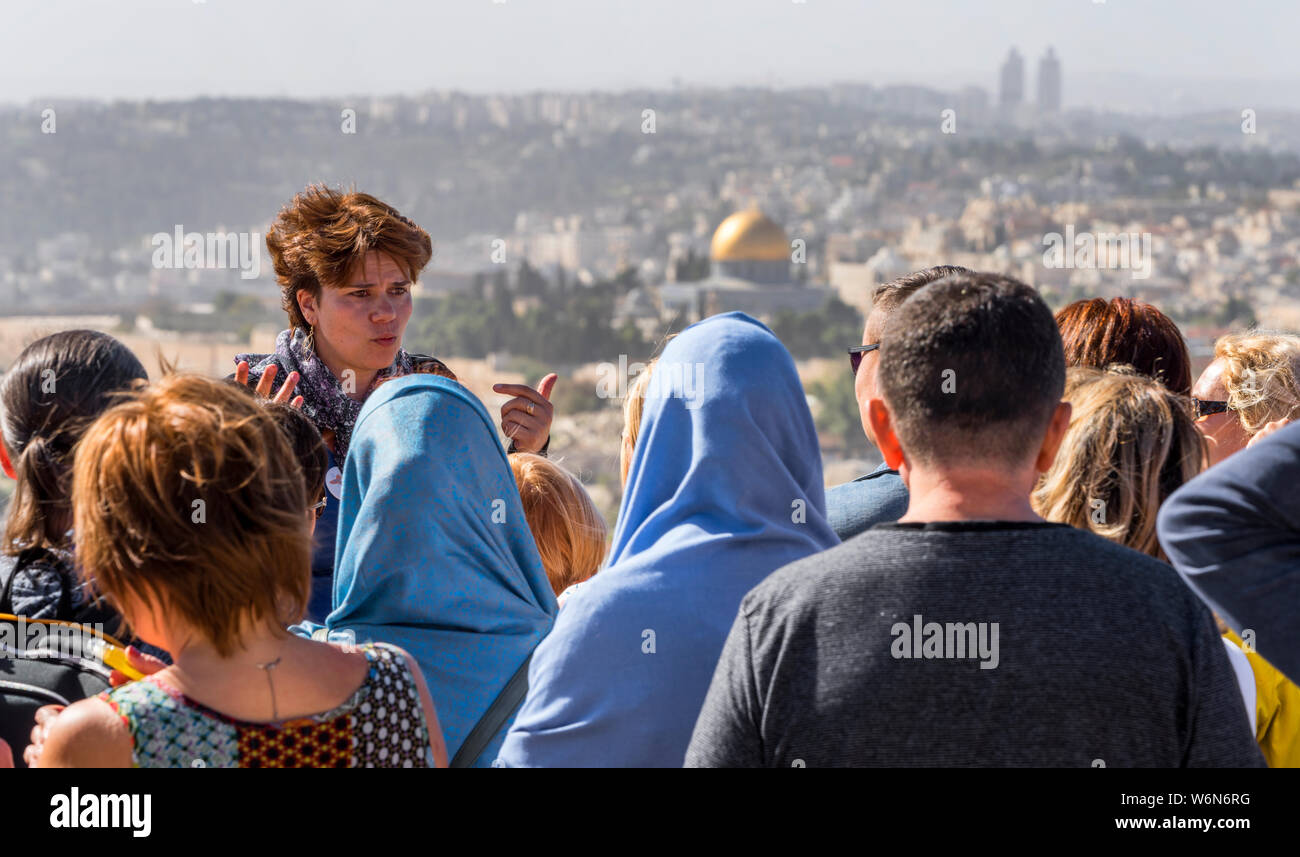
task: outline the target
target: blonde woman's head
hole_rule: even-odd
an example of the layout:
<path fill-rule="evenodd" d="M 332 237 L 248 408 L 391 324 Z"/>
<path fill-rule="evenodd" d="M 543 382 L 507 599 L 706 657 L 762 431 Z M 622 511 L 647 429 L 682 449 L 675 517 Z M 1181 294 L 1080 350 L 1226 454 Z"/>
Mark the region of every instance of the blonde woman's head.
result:
<path fill-rule="evenodd" d="M 1069 428 L 1052 467 L 1041 477 L 1032 498 L 1034 508 L 1044 519 L 1081 528 L 1159 559 L 1165 559 L 1156 536 L 1157 512 L 1169 495 L 1205 467 L 1207 445 L 1196 427 L 1189 401 L 1128 366 L 1111 366 L 1104 370 L 1086 367 L 1069 369 L 1064 396 L 1074 406 Z"/>
<path fill-rule="evenodd" d="M 624 424 L 620 449 L 620 464 L 621 484 L 626 485 L 628 475 L 643 413 L 646 392 L 657 358 L 651 360 L 629 385 L 623 406 L 624 416 Z"/>
<path fill-rule="evenodd" d="M 580 480 L 566 469 L 545 457 L 530 453 L 519 453 L 508 456 L 520 494 L 525 517 L 532 532 L 553 590 L 558 595 L 570 586 L 587 580 L 597 572 L 605 557 L 607 526 Z"/>
<path fill-rule="evenodd" d="M 1192 392 L 1203 414 L 1196 423 L 1210 444 L 1210 463 L 1214 464 L 1245 448 L 1250 439 L 1269 422 L 1300 416 L 1300 335 L 1254 331 L 1221 337 L 1215 344 L 1215 358 L 1197 380 Z"/>

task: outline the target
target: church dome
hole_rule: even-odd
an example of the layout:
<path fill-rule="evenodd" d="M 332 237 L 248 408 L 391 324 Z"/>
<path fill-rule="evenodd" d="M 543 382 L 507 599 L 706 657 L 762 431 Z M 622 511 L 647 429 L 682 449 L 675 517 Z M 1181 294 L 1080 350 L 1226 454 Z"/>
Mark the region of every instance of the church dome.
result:
<path fill-rule="evenodd" d="M 778 261 L 789 262 L 791 252 L 790 243 L 785 232 L 779 225 L 756 208 L 732 214 L 719 225 L 712 238 L 711 257 L 714 261 Z"/>

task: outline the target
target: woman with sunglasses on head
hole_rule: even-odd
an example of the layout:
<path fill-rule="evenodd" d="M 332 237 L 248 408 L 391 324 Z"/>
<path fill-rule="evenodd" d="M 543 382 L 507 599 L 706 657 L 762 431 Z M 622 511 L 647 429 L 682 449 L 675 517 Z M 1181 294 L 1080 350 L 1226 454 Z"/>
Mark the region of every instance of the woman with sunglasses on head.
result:
<path fill-rule="evenodd" d="M 341 470 L 361 406 L 380 381 L 416 371 L 416 361 L 402 346 L 404 332 L 413 310 L 412 288 L 433 254 L 428 233 L 393 207 L 368 194 L 311 185 L 282 209 L 265 237 L 290 326 L 279 334 L 273 354 L 237 354 L 235 380 L 256 386 L 259 395 L 297 404 L 322 434 L 329 453 L 324 512 L 319 520 L 313 558 L 313 585 L 308 617 L 320 621 L 330 609 Z M 536 389 L 522 385 L 496 384 L 494 391 L 513 396 L 501 409 L 503 431 L 511 440 L 511 451 L 545 452 L 554 411 L 548 399 L 556 377 L 549 374 Z"/>
<path fill-rule="evenodd" d="M 1244 449 L 1271 422 L 1290 419 L 1300 411 L 1300 335 L 1253 331 L 1221 337 L 1215 344 L 1215 358 L 1201 374 L 1191 390 L 1198 418 L 1197 425 L 1209 443 L 1209 463 L 1213 465 Z"/>

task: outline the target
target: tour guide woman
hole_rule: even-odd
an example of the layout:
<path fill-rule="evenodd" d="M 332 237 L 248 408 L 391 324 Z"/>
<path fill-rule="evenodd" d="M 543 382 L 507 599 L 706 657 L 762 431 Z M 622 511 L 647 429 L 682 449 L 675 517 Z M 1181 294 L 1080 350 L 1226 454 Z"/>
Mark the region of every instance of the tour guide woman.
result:
<path fill-rule="evenodd" d="M 330 609 L 341 470 L 361 406 L 378 382 L 413 371 L 412 356 L 400 346 L 413 308 L 411 288 L 432 256 L 432 242 L 426 231 L 374 196 L 311 185 L 280 211 L 266 238 L 290 327 L 279 334 L 273 354 L 237 354 L 237 381 L 256 384 L 260 395 L 297 404 L 321 431 L 330 452 L 325 505 L 317 523 L 309 620 L 323 621 Z M 545 452 L 553 413 L 549 397 L 557 376 L 547 375 L 536 390 L 524 385 L 496 384 L 493 391 L 514 396 L 501 407 L 502 430 L 511 440 L 510 452 Z"/>

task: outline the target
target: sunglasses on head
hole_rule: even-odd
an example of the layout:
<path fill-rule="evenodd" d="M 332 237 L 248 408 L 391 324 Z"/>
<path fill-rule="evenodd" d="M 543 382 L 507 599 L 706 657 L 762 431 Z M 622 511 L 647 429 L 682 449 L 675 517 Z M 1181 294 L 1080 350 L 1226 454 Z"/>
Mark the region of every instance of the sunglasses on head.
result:
<path fill-rule="evenodd" d="M 864 355 L 879 348 L 880 343 L 875 343 L 868 345 L 861 345 L 848 348 L 848 354 L 853 374 L 856 376 Z"/>
<path fill-rule="evenodd" d="M 1197 418 L 1228 412 L 1231 408 L 1229 402 L 1225 401 L 1217 401 L 1201 400 L 1193 397 L 1192 400 Z"/>

